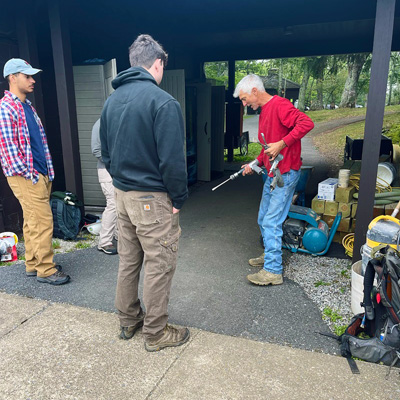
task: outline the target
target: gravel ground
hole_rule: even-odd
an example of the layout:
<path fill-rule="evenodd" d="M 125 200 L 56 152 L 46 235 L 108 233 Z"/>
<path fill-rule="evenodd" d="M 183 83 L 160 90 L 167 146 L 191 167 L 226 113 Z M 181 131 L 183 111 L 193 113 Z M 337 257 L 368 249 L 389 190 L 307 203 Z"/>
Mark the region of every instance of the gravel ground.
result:
<path fill-rule="evenodd" d="M 351 260 L 322 257 L 315 257 L 308 255 L 299 254 L 287 255 L 283 258 L 285 267 L 284 276 L 296 282 L 303 288 L 307 295 L 320 309 L 323 317 L 333 332 L 337 333 L 342 333 L 343 326 L 347 326 L 353 315 L 351 308 Z"/>
<path fill-rule="evenodd" d="M 333 332 L 339 333 L 343 326 L 347 326 L 353 315 L 351 308 L 351 259 L 346 260 L 324 257 L 313 257 L 309 255 L 297 254 L 293 254 L 288 251 L 284 250 L 284 276 L 298 283 L 304 290 L 307 295 L 319 308 L 323 317 Z M 54 252 L 57 254 L 78 251 L 82 249 L 97 246 L 99 236 L 95 236 L 87 233 L 81 233 L 76 241 L 67 241 L 59 239 L 53 239 Z M 25 249 L 22 240 L 17 245 L 18 258 L 23 257 Z"/>

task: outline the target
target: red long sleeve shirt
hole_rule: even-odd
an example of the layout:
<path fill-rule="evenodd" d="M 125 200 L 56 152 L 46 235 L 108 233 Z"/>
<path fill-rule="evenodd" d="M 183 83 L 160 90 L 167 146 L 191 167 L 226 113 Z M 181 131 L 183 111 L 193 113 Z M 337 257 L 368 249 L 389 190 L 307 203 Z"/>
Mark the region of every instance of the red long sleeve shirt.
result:
<path fill-rule="evenodd" d="M 273 143 L 283 140 L 287 146 L 281 152 L 284 158 L 278 165 L 281 174 L 287 173 L 290 169 L 299 170 L 302 164 L 301 159 L 301 138 L 314 128 L 314 124 L 308 116 L 294 107 L 290 101 L 284 98 L 277 96 L 273 96 L 263 107 L 259 119 L 259 123 L 258 138 L 261 143 L 265 143 L 260 133 L 264 134 L 267 143 Z M 264 149 L 262 149 L 260 154 L 257 158 L 261 167 L 263 165 L 269 170 L 271 165 L 267 154 L 264 154 Z"/>

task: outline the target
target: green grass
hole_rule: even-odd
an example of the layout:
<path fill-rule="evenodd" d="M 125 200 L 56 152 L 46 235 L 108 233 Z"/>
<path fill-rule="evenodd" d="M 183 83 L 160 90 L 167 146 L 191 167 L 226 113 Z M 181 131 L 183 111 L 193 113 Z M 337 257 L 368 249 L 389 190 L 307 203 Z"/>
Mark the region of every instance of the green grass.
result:
<path fill-rule="evenodd" d="M 330 308 L 329 307 L 325 307 L 323 311 L 323 315 L 325 318 L 329 318 L 332 322 L 335 322 L 342 319 L 342 316 L 335 311 L 334 311 Z"/>
<path fill-rule="evenodd" d="M 342 165 L 346 136 L 348 136 L 354 139 L 361 139 L 364 137 L 365 121 L 353 123 L 334 130 L 315 135 L 313 139 L 314 144 L 317 148 L 327 159 L 331 165 L 339 167 Z M 392 138 L 394 145 L 400 141 L 399 131 L 400 121 L 400 105 L 398 106 L 394 106 L 386 107 L 386 111 L 393 111 L 393 114 L 389 114 L 384 117 L 383 126 L 384 134 Z M 320 112 L 331 111 L 329 110 L 325 110 Z M 352 109 L 355 111 L 361 109 Z M 332 110 L 333 112 L 339 110 Z"/>
<path fill-rule="evenodd" d="M 344 108 L 332 110 L 307 111 L 309 112 L 305 113 L 315 122 L 325 122 L 337 119 L 346 118 L 355 116 L 366 115 L 366 107 L 363 108 Z M 400 112 L 400 105 L 393 106 L 389 106 L 385 107 L 385 112 Z"/>
<path fill-rule="evenodd" d="M 315 282 L 314 285 L 315 287 L 324 286 L 330 286 L 331 284 L 327 282 L 321 281 L 322 280 Z"/>
<path fill-rule="evenodd" d="M 91 247 L 92 246 L 91 243 L 82 242 L 78 242 L 75 246 L 76 249 L 86 249 Z"/>
<path fill-rule="evenodd" d="M 234 161 L 237 162 L 248 162 L 252 161 L 259 156 L 259 155 L 261 151 L 262 147 L 260 144 L 256 143 L 249 143 L 248 148 L 248 152 L 247 156 L 242 156 L 240 153 L 240 148 L 234 149 Z M 224 157 L 225 163 L 227 160 L 227 154 L 226 153 Z"/>
<path fill-rule="evenodd" d="M 333 328 L 334 333 L 338 336 L 343 335 L 347 327 L 347 325 L 334 325 Z"/>
<path fill-rule="evenodd" d="M 61 248 L 61 244 L 59 240 L 57 239 L 53 239 L 52 244 L 53 249 L 59 249 Z"/>

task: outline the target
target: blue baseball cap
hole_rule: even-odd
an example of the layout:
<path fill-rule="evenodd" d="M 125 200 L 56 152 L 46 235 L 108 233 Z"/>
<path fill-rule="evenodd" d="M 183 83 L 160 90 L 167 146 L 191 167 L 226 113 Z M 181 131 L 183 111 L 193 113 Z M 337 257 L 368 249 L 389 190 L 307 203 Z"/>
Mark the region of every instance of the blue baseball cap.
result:
<path fill-rule="evenodd" d="M 4 66 L 3 74 L 4 78 L 11 74 L 22 73 L 28 75 L 34 75 L 42 71 L 42 70 L 34 68 L 27 62 L 21 59 L 17 58 L 13 58 L 6 62 Z"/>

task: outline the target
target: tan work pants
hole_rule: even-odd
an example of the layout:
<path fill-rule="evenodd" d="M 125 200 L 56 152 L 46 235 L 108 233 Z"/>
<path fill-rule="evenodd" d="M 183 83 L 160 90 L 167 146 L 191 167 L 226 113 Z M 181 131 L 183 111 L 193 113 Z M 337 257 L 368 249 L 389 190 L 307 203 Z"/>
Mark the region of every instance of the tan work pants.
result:
<path fill-rule="evenodd" d="M 57 271 L 53 259 L 52 237 L 53 233 L 53 217 L 49 202 L 52 183 L 48 180 L 48 176 L 39 175 L 39 181 L 35 184 L 21 176 L 17 176 L 7 177 L 7 181 L 15 196 L 20 202 L 23 212 L 23 231 L 25 246 L 25 263 L 27 272 L 32 272 L 36 270 L 38 277 L 46 277 L 51 275 Z"/>
<path fill-rule="evenodd" d="M 144 192 L 134 191 L 124 192 L 115 188 L 119 235 L 118 250 L 120 260 L 115 305 L 119 312 L 120 326 L 132 326 L 141 319 L 142 313 L 138 292 L 139 276 L 143 263 L 144 269 L 143 294 L 143 301 L 146 311 L 143 329 L 143 335 L 145 339 L 157 339 L 162 336 L 164 328 L 168 319 L 168 306 L 171 284 L 176 267 L 179 237 L 181 230 L 179 224 L 179 213 L 172 214 L 172 203 L 167 193 L 159 192 Z"/>
<path fill-rule="evenodd" d="M 102 219 L 100 235 L 98 247 L 102 247 L 113 244 L 113 238 L 118 238 L 117 219 L 116 213 L 115 198 L 114 187 L 112 183 L 112 179 L 108 171 L 104 168 L 98 168 L 98 176 L 100 185 L 104 195 L 106 199 L 106 207 L 102 215 Z"/>

